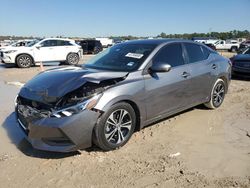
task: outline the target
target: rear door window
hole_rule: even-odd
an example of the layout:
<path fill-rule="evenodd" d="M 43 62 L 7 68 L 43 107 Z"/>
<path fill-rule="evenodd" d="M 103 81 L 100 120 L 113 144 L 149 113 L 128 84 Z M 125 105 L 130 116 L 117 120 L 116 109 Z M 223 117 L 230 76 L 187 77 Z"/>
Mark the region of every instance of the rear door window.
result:
<path fill-rule="evenodd" d="M 206 47 L 202 46 L 201 46 L 204 57 L 206 59 L 209 57 L 210 53 L 208 49 Z"/>
<path fill-rule="evenodd" d="M 207 60 L 209 53 L 208 55 L 205 48 L 205 53 L 202 49 L 202 46 L 198 45 L 199 44 L 186 43 L 184 44 L 186 49 L 189 61 L 189 63 L 193 63 L 205 60 L 206 58 Z"/>
<path fill-rule="evenodd" d="M 154 57 L 153 62 L 156 63 L 165 63 L 171 65 L 171 67 L 175 67 L 177 66 L 184 65 L 183 53 L 182 52 L 182 47 L 180 43 L 175 43 L 166 46 L 161 49 L 160 50 L 156 56 Z"/>
<path fill-rule="evenodd" d="M 57 46 L 57 40 L 47 40 L 45 41 L 44 41 L 41 43 L 42 47 L 48 47 Z"/>

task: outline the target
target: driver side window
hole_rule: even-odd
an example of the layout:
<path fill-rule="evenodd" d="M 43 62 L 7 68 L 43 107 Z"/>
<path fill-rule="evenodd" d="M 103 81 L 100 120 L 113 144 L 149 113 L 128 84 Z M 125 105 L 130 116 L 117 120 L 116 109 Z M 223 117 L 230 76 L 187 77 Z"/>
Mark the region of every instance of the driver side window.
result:
<path fill-rule="evenodd" d="M 172 44 L 165 46 L 162 48 L 160 50 L 156 55 L 153 60 L 154 63 L 162 63 L 171 65 L 171 67 L 175 67 L 177 66 L 184 65 L 183 53 L 182 52 L 182 47 L 180 43 L 176 43 Z"/>

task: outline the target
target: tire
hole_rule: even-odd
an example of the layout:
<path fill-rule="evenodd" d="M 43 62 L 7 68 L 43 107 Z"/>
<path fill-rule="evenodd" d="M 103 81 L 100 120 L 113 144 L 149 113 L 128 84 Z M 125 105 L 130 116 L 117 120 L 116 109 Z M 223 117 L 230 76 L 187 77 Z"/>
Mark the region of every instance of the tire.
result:
<path fill-rule="evenodd" d="M 67 64 L 72 65 L 77 65 L 78 64 L 80 59 L 78 54 L 76 53 L 69 53 L 67 56 L 66 60 Z"/>
<path fill-rule="evenodd" d="M 214 85 L 211 92 L 210 97 L 210 101 L 206 103 L 204 103 L 205 106 L 210 109 L 215 109 L 219 107 L 223 103 L 226 91 L 226 87 L 225 82 L 221 79 L 217 79 L 217 80 Z"/>
<path fill-rule="evenodd" d="M 19 55 L 16 59 L 16 63 L 19 68 L 28 68 L 33 64 L 33 60 L 31 56 L 26 54 L 21 54 L 23 55 Z"/>
<path fill-rule="evenodd" d="M 236 46 L 232 46 L 230 50 L 232 52 L 237 52 L 237 48 L 238 49 Z"/>
<path fill-rule="evenodd" d="M 93 53 L 93 54 L 97 54 L 102 50 L 98 47 L 95 47 Z"/>
<path fill-rule="evenodd" d="M 134 131 L 136 123 L 136 117 L 134 109 L 127 103 L 122 102 L 124 103 L 118 103 L 114 105 L 106 112 L 101 116 L 97 123 L 97 124 L 94 129 L 94 143 L 103 150 L 106 151 L 117 149 L 121 147 L 126 144 L 132 135 Z M 122 117 L 122 119 L 119 118 Z"/>
<path fill-rule="evenodd" d="M 66 62 L 64 61 L 60 61 L 59 63 L 59 67 L 60 66 L 66 65 Z"/>

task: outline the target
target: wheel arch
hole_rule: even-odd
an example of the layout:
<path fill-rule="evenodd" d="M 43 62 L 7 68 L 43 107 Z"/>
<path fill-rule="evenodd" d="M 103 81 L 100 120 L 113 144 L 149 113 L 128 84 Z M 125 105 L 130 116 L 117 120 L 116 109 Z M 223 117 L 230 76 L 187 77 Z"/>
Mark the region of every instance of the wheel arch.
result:
<path fill-rule="evenodd" d="M 131 100 L 122 100 L 115 103 L 115 104 L 124 102 L 130 104 L 134 111 L 136 116 L 136 120 L 135 131 L 139 131 L 141 129 L 141 125 L 140 112 L 139 108 L 136 103 Z"/>
<path fill-rule="evenodd" d="M 17 55 L 16 54 L 15 60 L 15 64 L 17 64 L 17 58 L 22 55 L 26 55 L 30 56 L 32 60 L 32 64 L 34 64 L 35 63 L 34 58 L 31 54 L 27 53 L 21 53 Z"/>
<path fill-rule="evenodd" d="M 229 80 L 227 79 L 225 75 L 221 75 L 218 77 L 218 79 L 222 79 L 225 83 L 226 88 L 226 92 L 227 94 L 229 84 Z"/>
<path fill-rule="evenodd" d="M 124 102 L 130 104 L 134 111 L 135 111 L 136 117 L 136 125 L 135 130 L 137 131 L 143 128 L 143 124 L 146 113 L 145 115 L 146 112 L 143 111 L 144 107 L 134 101 L 131 97 L 127 96 L 118 96 L 120 97 L 115 98 L 107 103 L 103 106 L 102 107 L 100 106 L 98 107 L 97 105 L 97 109 L 98 109 L 105 112 L 106 111 L 112 106 L 118 103 L 120 103 Z"/>

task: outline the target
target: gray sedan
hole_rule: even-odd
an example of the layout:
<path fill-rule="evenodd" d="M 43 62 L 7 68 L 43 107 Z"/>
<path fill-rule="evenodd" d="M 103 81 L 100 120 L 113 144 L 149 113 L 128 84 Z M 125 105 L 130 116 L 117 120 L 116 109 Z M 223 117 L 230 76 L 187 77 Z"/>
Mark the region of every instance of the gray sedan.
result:
<path fill-rule="evenodd" d="M 158 40 L 143 40 L 131 41 L 115 45 L 99 54 L 82 66 L 65 67 L 48 70 L 36 76 L 22 87 L 16 101 L 16 108 L 17 120 L 33 147 L 42 150 L 66 152 L 82 149 L 89 147 L 94 143 L 104 150 L 113 150 L 126 144 L 135 130 L 139 130 L 154 122 L 197 105 L 202 104 L 211 109 L 217 108 L 222 104 L 230 82 L 231 65 L 230 61 L 204 45 L 186 40 L 160 39 Z"/>

